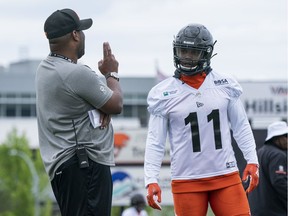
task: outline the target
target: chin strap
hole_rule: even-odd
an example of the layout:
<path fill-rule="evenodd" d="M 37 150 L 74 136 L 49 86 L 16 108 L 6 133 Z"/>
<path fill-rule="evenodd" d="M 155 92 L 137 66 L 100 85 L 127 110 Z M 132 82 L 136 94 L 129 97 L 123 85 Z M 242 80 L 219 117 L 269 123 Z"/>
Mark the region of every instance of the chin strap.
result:
<path fill-rule="evenodd" d="M 176 79 L 180 79 L 181 75 L 181 72 L 179 68 L 177 68 L 174 73 L 173 77 L 178 78 Z"/>
<path fill-rule="evenodd" d="M 174 73 L 173 77 L 179 79 L 181 78 L 181 75 L 182 73 L 180 68 L 177 68 Z M 202 71 L 205 72 L 206 76 L 212 71 L 212 69 L 209 65 L 205 70 L 206 71 Z M 195 74 L 201 73 L 203 72 L 199 72 Z M 190 76 L 196 75 L 194 74 Z"/>

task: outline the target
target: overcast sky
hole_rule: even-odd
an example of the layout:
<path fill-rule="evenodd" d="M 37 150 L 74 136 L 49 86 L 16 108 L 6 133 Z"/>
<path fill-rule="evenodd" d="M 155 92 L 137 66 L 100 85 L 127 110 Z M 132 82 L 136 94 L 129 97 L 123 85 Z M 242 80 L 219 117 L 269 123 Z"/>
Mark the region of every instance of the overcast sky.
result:
<path fill-rule="evenodd" d="M 205 25 L 210 31 L 216 41 L 215 52 L 219 54 L 212 59 L 212 67 L 219 72 L 230 73 L 240 80 L 287 80 L 287 0 L 163 0 L 46 0 L 0 0 L 0 27 L 2 25 L 0 45 L 0 64 L 6 67 L 11 63 L 23 59 L 41 59 L 46 57 L 49 52 L 47 40 L 43 32 L 43 25 L 47 17 L 57 9 L 68 8 L 74 9 L 81 18 L 92 18 L 94 23 L 92 27 L 84 32 L 86 36 L 86 54 L 80 61 L 97 71 L 97 63 L 102 57 L 102 42 L 109 41 L 116 59 L 120 62 L 119 71 L 120 76 L 152 76 L 156 74 L 155 66 L 157 61 L 160 69 L 167 77 L 174 73 L 172 42 L 174 37 L 182 27 L 190 23 L 200 23 Z"/>

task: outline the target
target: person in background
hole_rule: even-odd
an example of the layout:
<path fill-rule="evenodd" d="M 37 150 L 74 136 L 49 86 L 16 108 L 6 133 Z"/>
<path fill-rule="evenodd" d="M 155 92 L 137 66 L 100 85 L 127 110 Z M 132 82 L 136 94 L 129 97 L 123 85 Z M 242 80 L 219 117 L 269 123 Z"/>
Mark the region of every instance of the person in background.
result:
<path fill-rule="evenodd" d="M 124 210 L 121 216 L 148 216 L 147 212 L 145 210 L 146 204 L 144 196 L 141 194 L 136 194 L 132 196 L 131 199 L 130 207 Z"/>
<path fill-rule="evenodd" d="M 118 62 L 113 55 L 108 41 L 103 44 L 103 59 L 98 62 L 98 69 L 106 78 L 106 82 L 102 81 L 98 75 L 90 67 L 76 62 L 85 54 L 85 36 L 83 31 L 92 26 L 92 19 L 84 19 L 80 20 L 75 11 L 67 8 L 52 13 L 45 21 L 44 30 L 49 43 L 50 53 L 39 65 L 36 74 L 36 101 L 40 152 L 46 171 L 50 178 L 52 188 L 61 212 L 62 216 L 77 216 L 92 215 L 110 216 L 112 199 L 112 179 L 110 167 L 115 165 L 114 159 L 113 138 L 114 133 L 109 115 L 121 113 L 123 106 L 122 91 L 119 84 L 118 71 Z"/>
<path fill-rule="evenodd" d="M 181 29 L 175 38 L 173 43 L 175 74 L 159 83 L 150 90 L 147 100 L 150 115 L 145 153 L 144 170 L 148 204 L 153 208 L 161 210 L 160 204 L 161 200 L 161 189 L 158 183 L 160 170 L 165 150 L 166 138 L 168 134 L 170 144 L 172 189 L 175 213 L 178 216 L 206 216 L 209 203 L 215 215 L 227 216 L 236 215 L 250 215 L 249 203 L 246 194 L 252 191 L 258 185 L 258 161 L 254 137 L 244 108 L 240 99 L 242 89 L 238 82 L 230 75 L 220 73 L 211 68 L 210 63 L 215 43 L 211 34 L 203 24 L 189 24 Z M 247 162 L 242 178 L 243 181 L 249 181 L 249 185 L 245 192 L 243 188 L 232 145 L 230 129 Z"/>
<path fill-rule="evenodd" d="M 264 143 L 262 147 L 258 149 L 259 167 L 259 173 L 260 177 L 259 186 L 248 196 L 251 207 L 251 211 L 253 216 L 287 216 L 287 150 L 288 142 L 287 138 L 288 132 L 288 127 L 286 122 L 282 121 L 277 121 L 269 125 L 267 129 L 267 136 Z"/>

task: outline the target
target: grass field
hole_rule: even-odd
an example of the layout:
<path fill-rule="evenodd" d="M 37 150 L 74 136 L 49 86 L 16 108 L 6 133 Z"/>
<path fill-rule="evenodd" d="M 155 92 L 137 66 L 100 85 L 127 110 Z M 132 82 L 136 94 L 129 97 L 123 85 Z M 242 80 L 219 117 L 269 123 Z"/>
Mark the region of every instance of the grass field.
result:
<path fill-rule="evenodd" d="M 162 209 L 162 211 L 155 210 L 149 207 L 146 208 L 146 212 L 147 211 L 149 216 L 174 216 L 174 211 L 173 206 L 163 206 Z M 113 207 L 111 216 L 119 216 L 121 215 L 119 207 Z M 206 216 L 214 216 L 214 215 L 210 208 L 209 208 Z"/>
<path fill-rule="evenodd" d="M 162 211 L 155 210 L 149 211 L 148 209 L 148 215 L 151 216 L 174 216 L 174 212 L 173 207 L 164 207 L 163 206 Z M 206 216 L 214 216 L 214 215 L 211 209 L 209 208 Z"/>

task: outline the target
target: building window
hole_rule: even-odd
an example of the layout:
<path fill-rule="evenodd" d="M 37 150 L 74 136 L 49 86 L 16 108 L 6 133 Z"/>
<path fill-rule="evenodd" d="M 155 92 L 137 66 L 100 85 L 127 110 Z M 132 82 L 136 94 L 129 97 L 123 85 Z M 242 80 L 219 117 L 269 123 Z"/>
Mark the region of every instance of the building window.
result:
<path fill-rule="evenodd" d="M 10 104 L 6 106 L 6 116 L 9 117 L 15 117 L 16 115 L 16 105 L 15 104 L 11 104 L 10 106 Z"/>
<path fill-rule="evenodd" d="M 133 116 L 132 113 L 132 106 L 128 105 L 125 106 L 124 104 L 123 111 L 123 116 L 126 117 L 132 117 Z"/>
<path fill-rule="evenodd" d="M 6 96 L 6 98 L 16 98 L 16 94 L 12 93 L 7 93 Z"/>
<path fill-rule="evenodd" d="M 23 117 L 27 117 L 31 116 L 31 105 L 29 104 L 22 104 L 21 107 L 21 116 Z"/>

